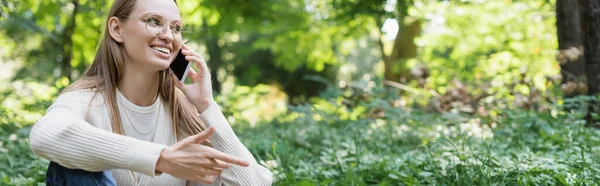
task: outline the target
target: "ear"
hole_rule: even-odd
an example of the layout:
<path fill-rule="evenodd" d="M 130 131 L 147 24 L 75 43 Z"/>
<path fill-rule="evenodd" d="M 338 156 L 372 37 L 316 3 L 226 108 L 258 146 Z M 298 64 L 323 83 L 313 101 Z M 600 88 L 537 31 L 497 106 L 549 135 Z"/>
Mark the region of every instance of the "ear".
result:
<path fill-rule="evenodd" d="M 121 22 L 118 18 L 113 16 L 108 21 L 108 30 L 110 35 L 116 42 L 121 43 L 123 42 L 122 31 Z"/>

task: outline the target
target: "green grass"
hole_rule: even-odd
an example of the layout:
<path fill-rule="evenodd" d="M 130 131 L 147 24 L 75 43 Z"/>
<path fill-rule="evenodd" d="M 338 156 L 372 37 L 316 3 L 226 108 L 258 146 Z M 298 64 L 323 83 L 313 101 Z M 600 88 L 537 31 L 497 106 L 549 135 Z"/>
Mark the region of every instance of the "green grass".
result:
<path fill-rule="evenodd" d="M 594 185 L 600 182 L 600 130 L 586 126 L 586 122 L 582 119 L 589 97 L 566 100 L 572 104 L 555 106 L 550 110 L 542 112 L 527 110 L 499 110 L 499 115 L 492 118 L 452 113 L 430 113 L 415 109 L 395 108 L 377 98 L 361 102 L 350 108 L 331 100 L 319 105 L 304 105 L 292 108 L 288 115 L 295 115 L 253 129 L 247 128 L 238 130 L 244 143 L 275 173 L 278 185 Z M 359 119 L 341 118 L 338 111 L 322 110 L 318 108 L 329 107 L 322 104 L 351 111 L 359 107 L 365 107 Z M 373 118 L 369 111 L 380 109 L 386 113 L 380 118 Z"/>
<path fill-rule="evenodd" d="M 309 122 L 301 121 L 268 125 L 252 130 L 247 130 L 242 133 L 242 139 L 256 154 L 276 165 L 270 167 L 276 174 L 278 185 L 520 185 L 592 185 L 600 180 L 599 157 L 596 152 L 599 148 L 600 134 L 596 129 L 585 128 L 582 121 L 571 121 L 565 118 L 554 118 L 548 115 L 524 111 L 500 120 L 495 129 L 480 126 L 487 126 L 484 120 L 465 117 L 454 117 L 450 119 L 445 115 L 412 112 L 405 117 L 392 121 L 368 121 Z"/>
<path fill-rule="evenodd" d="M 373 91 L 366 96 L 356 96 L 345 91 L 328 91 L 319 98 L 312 99 L 310 104 L 290 106 L 287 113 L 278 116 L 271 121 L 265 121 L 253 127 L 237 117 L 234 127 L 240 138 L 252 152 L 258 160 L 275 173 L 276 185 L 514 185 L 594 185 L 600 182 L 600 131 L 588 125 L 583 118 L 588 114 L 589 103 L 595 101 L 596 97 L 583 97 L 565 100 L 545 111 L 513 109 L 496 109 L 497 116 L 484 117 L 453 112 L 441 113 L 406 107 L 393 107 L 393 100 L 397 99 L 397 93 L 384 91 Z M 33 155 L 29 150 L 27 136 L 32 120 L 23 119 L 17 110 L 0 107 L 0 185 L 35 185 L 44 181 L 45 170 L 48 162 Z M 38 112 L 45 107 L 39 106 Z M 227 108 L 231 105 L 222 104 Z"/>

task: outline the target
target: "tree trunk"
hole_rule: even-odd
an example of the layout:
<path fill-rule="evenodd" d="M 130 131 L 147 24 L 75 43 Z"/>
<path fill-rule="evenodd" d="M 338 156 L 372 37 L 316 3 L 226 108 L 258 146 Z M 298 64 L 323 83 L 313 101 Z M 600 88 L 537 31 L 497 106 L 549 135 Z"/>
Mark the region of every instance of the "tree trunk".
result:
<path fill-rule="evenodd" d="M 585 62 L 583 55 L 583 34 L 581 28 L 581 21 L 578 1 L 574 0 L 557 0 L 556 5 L 556 21 L 559 53 L 557 57 L 561 68 L 561 74 L 563 78 L 561 86 L 567 97 L 578 95 L 586 94 L 588 88 L 586 83 Z"/>
<path fill-rule="evenodd" d="M 222 51 L 218 43 L 219 38 L 218 34 L 214 34 L 209 30 L 212 30 L 207 23 L 207 19 L 203 19 L 202 29 L 209 32 L 206 32 L 206 43 L 208 54 L 210 58 L 210 61 L 206 61 L 207 65 L 211 71 L 211 81 L 213 92 L 220 93 L 222 88 L 221 83 L 218 79 L 218 70 L 220 66 L 223 62 L 221 58 L 222 56 Z"/>
<path fill-rule="evenodd" d="M 600 0 L 580 0 L 581 4 L 581 14 L 584 37 L 584 43 L 585 53 L 584 51 L 587 79 L 589 90 L 588 94 L 595 94 L 600 93 Z"/>
<path fill-rule="evenodd" d="M 396 35 L 394 42 L 393 50 L 391 55 L 386 55 L 384 49 L 383 43 L 380 38 L 378 42 L 384 62 L 385 66 L 385 75 L 384 73 L 385 80 L 404 83 L 408 81 L 410 76 L 409 69 L 406 68 L 404 61 L 408 59 L 416 57 L 417 51 L 417 47 L 414 42 L 414 39 L 420 34 L 421 28 L 421 24 L 418 20 L 406 25 L 402 21 L 398 21 L 399 29 Z M 383 22 L 379 21 L 377 23 L 379 28 L 383 27 Z"/>
<path fill-rule="evenodd" d="M 63 33 L 63 57 L 61 69 L 61 76 L 63 77 L 67 77 L 71 82 L 72 78 L 71 75 L 72 69 L 71 62 L 72 56 L 73 38 L 72 38 L 75 26 L 76 26 L 76 17 L 78 13 L 80 5 L 78 1 L 79 0 L 73 0 L 72 3 L 74 7 L 73 11 L 67 26 Z"/>
<path fill-rule="evenodd" d="M 208 36 L 210 37 L 206 40 L 208 53 L 210 57 L 210 61 L 207 61 L 207 65 L 211 71 L 211 80 L 213 91 L 219 93 L 221 92 L 221 83 L 218 79 L 218 71 L 220 64 L 223 64 L 223 60 L 221 59 L 222 55 L 222 52 L 220 47 L 218 44 L 218 39 L 213 36 Z"/>
<path fill-rule="evenodd" d="M 205 40 L 209 57 L 210 57 L 210 61 L 206 61 L 208 67 L 211 72 L 211 82 L 213 91 L 217 93 L 221 93 L 222 86 L 220 81 L 218 79 L 218 70 L 220 66 L 223 62 L 221 58 L 222 56 L 222 51 L 219 45 L 218 46 L 219 35 L 209 31 L 214 29 L 209 27 L 206 19 L 203 20 L 202 29 L 207 32 L 205 33 L 207 39 Z"/>

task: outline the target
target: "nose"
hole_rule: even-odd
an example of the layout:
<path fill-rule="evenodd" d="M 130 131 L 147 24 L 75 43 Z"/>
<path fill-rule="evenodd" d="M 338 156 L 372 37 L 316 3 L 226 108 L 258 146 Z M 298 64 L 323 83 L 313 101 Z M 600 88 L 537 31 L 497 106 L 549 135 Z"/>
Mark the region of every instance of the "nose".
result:
<path fill-rule="evenodd" d="M 165 32 L 157 38 L 164 40 L 169 41 L 167 42 L 172 42 L 174 40 L 174 36 L 170 28 L 167 25 L 167 29 L 165 29 Z"/>

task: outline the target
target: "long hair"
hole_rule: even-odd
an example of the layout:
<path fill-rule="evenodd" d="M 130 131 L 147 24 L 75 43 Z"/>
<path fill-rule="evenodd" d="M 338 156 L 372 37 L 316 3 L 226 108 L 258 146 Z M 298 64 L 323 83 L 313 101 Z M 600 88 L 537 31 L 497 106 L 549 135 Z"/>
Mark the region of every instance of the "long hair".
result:
<path fill-rule="evenodd" d="M 122 124 L 120 113 L 118 109 L 116 98 L 116 87 L 123 77 L 122 70 L 124 63 L 125 50 L 123 44 L 117 42 L 110 36 L 108 24 L 108 20 L 112 17 L 116 17 L 125 22 L 134 9 L 137 0 L 115 0 L 108 15 L 102 39 L 92 64 L 79 80 L 68 86 L 62 93 L 84 89 L 91 89 L 95 91 L 94 98 L 102 91 L 104 94 L 104 104 L 108 106 L 110 117 L 112 132 L 123 135 L 124 131 Z M 182 92 L 174 86 L 171 72 L 168 68 L 159 72 L 159 86 L 158 93 L 163 99 L 168 100 L 173 127 L 177 142 L 182 135 L 187 136 L 199 133 L 205 130 L 205 126 L 197 116 L 198 112 L 194 106 L 187 100 Z M 208 142 L 204 144 L 210 145 Z"/>

